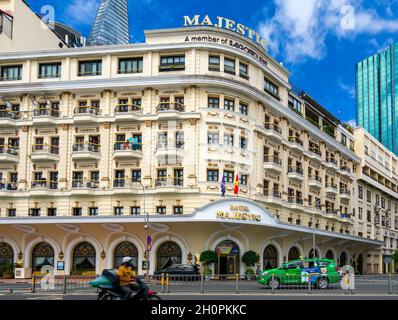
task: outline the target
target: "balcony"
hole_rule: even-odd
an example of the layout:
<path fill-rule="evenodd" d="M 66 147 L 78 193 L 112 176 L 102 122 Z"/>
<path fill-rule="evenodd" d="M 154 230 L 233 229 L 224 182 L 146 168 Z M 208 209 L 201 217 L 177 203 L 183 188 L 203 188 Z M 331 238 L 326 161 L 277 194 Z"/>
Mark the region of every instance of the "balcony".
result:
<path fill-rule="evenodd" d="M 320 162 L 322 161 L 322 152 L 317 148 L 309 148 L 308 153 L 307 152 L 308 157 L 312 159 L 317 160 Z"/>
<path fill-rule="evenodd" d="M 155 157 L 159 159 L 173 159 L 177 160 L 182 158 L 184 155 L 184 142 L 180 141 L 175 143 L 177 144 L 159 143 L 157 144 L 155 152 Z"/>
<path fill-rule="evenodd" d="M 73 180 L 72 181 L 72 185 L 71 194 L 76 195 L 88 195 L 93 194 L 93 192 L 99 188 L 99 181 L 97 180 L 88 181 L 81 179 L 75 179 Z"/>
<path fill-rule="evenodd" d="M 338 215 L 338 211 L 332 208 L 326 208 L 325 213 L 326 211 L 326 214 L 332 217 L 337 217 Z"/>
<path fill-rule="evenodd" d="M 38 108 L 33 110 L 32 118 L 33 120 L 33 124 L 41 125 L 56 124 L 56 119 L 60 117 L 60 111 L 55 109 L 49 108 Z"/>
<path fill-rule="evenodd" d="M 114 110 L 116 120 L 127 120 L 136 119 L 138 120 L 139 115 L 143 114 L 142 113 L 142 108 L 140 105 L 136 105 L 132 104 L 131 105 L 127 104 L 120 104 L 122 105 L 117 105 Z"/>
<path fill-rule="evenodd" d="M 18 163 L 19 161 L 19 149 L 13 146 L 7 145 L 9 146 L 5 146 L 4 145 L 0 146 L 0 163 Z"/>
<path fill-rule="evenodd" d="M 297 137 L 293 136 L 290 136 L 288 139 L 290 148 L 297 150 L 297 151 L 304 152 L 304 144 L 302 140 Z"/>
<path fill-rule="evenodd" d="M 351 194 L 350 190 L 346 189 L 340 189 L 340 199 L 349 200 L 351 199 Z"/>
<path fill-rule="evenodd" d="M 0 112 L 0 126 L 11 126 L 15 125 L 15 121 L 21 119 L 21 112 L 14 111 L 1 109 Z"/>
<path fill-rule="evenodd" d="M 338 161 L 333 158 L 327 158 L 326 161 L 326 165 L 327 167 L 332 169 L 337 170 L 339 169 L 337 162 Z"/>
<path fill-rule="evenodd" d="M 303 169 L 299 167 L 290 167 L 288 168 L 288 172 L 287 174 L 288 178 L 296 181 L 301 182 L 304 180 L 303 171 Z"/>
<path fill-rule="evenodd" d="M 123 141 L 125 142 L 119 141 L 121 142 L 116 142 L 114 145 L 113 158 L 116 159 L 140 159 L 143 157 L 142 148 L 142 144 L 140 143 L 132 143 L 128 141 Z"/>
<path fill-rule="evenodd" d="M 290 208 L 295 209 L 302 208 L 303 206 L 303 198 L 300 197 L 288 196 L 288 203 L 290 207 Z"/>
<path fill-rule="evenodd" d="M 16 182 L 9 182 L 2 180 L 4 181 L 0 181 L 0 195 L 2 195 L 6 194 L 10 192 L 17 191 L 18 189 L 18 183 Z"/>
<path fill-rule="evenodd" d="M 158 189 L 162 189 L 159 191 L 164 192 L 174 192 L 179 188 L 184 187 L 183 178 L 171 177 L 158 177 L 155 181 L 155 188 Z"/>
<path fill-rule="evenodd" d="M 276 190 L 271 190 L 263 188 L 262 189 L 262 195 L 267 198 L 266 202 L 269 203 L 275 203 L 280 204 L 282 197 L 282 195 L 280 191 Z"/>
<path fill-rule="evenodd" d="M 342 166 L 340 167 L 341 173 L 341 174 L 345 175 L 349 177 L 351 177 L 351 169 L 347 166 Z"/>
<path fill-rule="evenodd" d="M 74 144 L 73 145 L 72 156 L 72 160 L 98 160 L 102 157 L 100 152 L 101 146 L 97 144 L 91 143 L 76 143 Z"/>
<path fill-rule="evenodd" d="M 325 186 L 325 192 L 328 194 L 333 195 L 337 195 L 338 193 L 337 185 L 333 183 L 326 183 Z"/>
<path fill-rule="evenodd" d="M 114 193 L 117 194 L 122 194 L 126 193 L 127 194 L 131 194 L 132 190 L 133 189 L 138 190 L 142 190 L 142 186 L 140 182 L 141 181 L 132 181 L 130 177 L 130 179 L 122 178 L 115 178 L 113 182 Z"/>
<path fill-rule="evenodd" d="M 315 176 L 309 176 L 308 179 L 308 186 L 314 188 L 318 189 L 318 190 L 322 189 L 322 178 L 314 175 Z"/>
<path fill-rule="evenodd" d="M 278 140 L 282 140 L 282 128 L 273 123 L 264 123 L 265 132 L 264 132 L 266 136 L 271 137 L 269 138 L 274 138 Z"/>
<path fill-rule="evenodd" d="M 32 149 L 31 160 L 34 162 L 58 161 L 59 161 L 60 157 L 59 156 L 59 146 L 56 146 L 44 144 L 35 144 L 33 146 L 32 144 Z"/>
<path fill-rule="evenodd" d="M 282 171 L 282 162 L 280 158 L 275 157 L 271 156 L 272 157 L 265 156 L 264 159 L 263 169 L 268 170 L 275 172 L 276 173 L 281 173 Z"/>
<path fill-rule="evenodd" d="M 97 107 L 89 106 L 79 106 L 74 109 L 74 121 L 75 123 L 79 123 L 96 122 L 101 114 L 101 109 Z"/>
<path fill-rule="evenodd" d="M 157 107 L 156 110 L 156 112 L 185 112 L 185 105 L 184 105 L 180 103 L 161 102 L 160 102 Z"/>
<path fill-rule="evenodd" d="M 58 182 L 56 181 L 48 181 L 44 179 L 38 179 L 40 180 L 36 180 L 32 181 L 31 186 L 31 193 L 32 191 L 35 195 L 39 195 L 44 194 L 49 190 L 57 190 L 58 188 Z"/>

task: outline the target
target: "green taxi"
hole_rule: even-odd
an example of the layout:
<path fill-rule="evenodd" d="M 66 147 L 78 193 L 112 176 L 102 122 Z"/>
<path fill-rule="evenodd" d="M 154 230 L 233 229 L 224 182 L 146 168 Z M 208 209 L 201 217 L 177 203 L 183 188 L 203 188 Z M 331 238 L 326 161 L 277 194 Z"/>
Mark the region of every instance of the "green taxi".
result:
<path fill-rule="evenodd" d="M 294 260 L 283 264 L 278 268 L 263 271 L 258 278 L 258 283 L 262 285 L 269 286 L 273 289 L 277 289 L 282 285 L 302 285 L 310 283 L 320 289 L 327 289 L 330 284 L 338 283 L 340 279 L 338 269 L 333 260 L 314 258 L 312 259 L 304 259 Z"/>

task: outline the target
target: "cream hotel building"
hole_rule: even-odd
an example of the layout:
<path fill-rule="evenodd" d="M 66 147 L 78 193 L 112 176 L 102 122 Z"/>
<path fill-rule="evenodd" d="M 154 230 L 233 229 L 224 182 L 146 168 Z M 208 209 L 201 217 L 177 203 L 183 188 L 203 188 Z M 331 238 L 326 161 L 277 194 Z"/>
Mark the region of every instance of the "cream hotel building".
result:
<path fill-rule="evenodd" d="M 269 268 L 299 257 L 312 257 L 312 240 L 315 233 L 316 256 L 334 259 L 339 266 L 350 264 L 360 273 L 384 273 L 396 271 L 390 255 L 397 249 L 398 235 L 398 159 L 361 128 L 349 131 L 331 114 L 308 94 L 293 88 L 289 81 L 289 72 L 269 55 L 255 40 L 227 28 L 200 25 L 204 17 L 198 17 L 199 25 L 195 25 L 195 16 L 182 19 L 181 28 L 145 31 L 146 42 L 132 45 L 70 48 L 36 17 L 24 2 L 17 0 L 0 0 L 0 264 L 19 262 L 22 266 L 20 277 L 29 277 L 46 264 L 53 265 L 58 275 L 101 273 L 101 269 L 114 267 L 125 254 L 134 257 L 138 273 L 147 273 L 145 215 L 149 216 L 149 273 L 173 263 L 195 263 L 203 250 L 215 250 L 219 255 L 219 262 L 211 266 L 216 274 L 244 274 L 246 267 L 240 259 L 246 251 L 252 250 L 260 254 L 260 268 Z M 234 194 L 235 175 L 239 175 L 239 195 Z M 222 176 L 226 183 L 225 198 L 221 194 Z"/>

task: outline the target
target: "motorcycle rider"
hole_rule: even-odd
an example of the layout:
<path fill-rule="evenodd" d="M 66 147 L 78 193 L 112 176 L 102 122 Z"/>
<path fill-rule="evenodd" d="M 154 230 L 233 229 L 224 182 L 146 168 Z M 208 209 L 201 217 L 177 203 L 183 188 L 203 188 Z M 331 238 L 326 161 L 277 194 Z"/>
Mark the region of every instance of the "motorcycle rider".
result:
<path fill-rule="evenodd" d="M 138 286 L 134 284 L 135 278 L 135 274 L 133 270 L 131 269 L 134 267 L 132 261 L 133 259 L 130 257 L 124 257 L 121 264 L 118 269 L 117 273 L 119 277 L 120 284 L 119 285 L 119 289 L 124 293 L 123 298 L 123 299 L 127 300 L 129 298 L 133 291 L 138 291 Z"/>

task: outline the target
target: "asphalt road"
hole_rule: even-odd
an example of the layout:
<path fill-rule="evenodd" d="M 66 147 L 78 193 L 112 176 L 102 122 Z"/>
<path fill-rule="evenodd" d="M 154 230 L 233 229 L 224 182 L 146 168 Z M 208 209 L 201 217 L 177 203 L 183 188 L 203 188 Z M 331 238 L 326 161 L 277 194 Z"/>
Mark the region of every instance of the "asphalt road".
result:
<path fill-rule="evenodd" d="M 375 295 L 388 294 L 390 288 L 392 293 L 398 295 L 398 278 L 394 279 L 389 286 L 386 278 L 374 279 L 363 279 L 355 279 L 355 294 L 370 294 Z M 192 296 L 198 294 L 200 297 L 201 285 L 200 281 L 186 282 L 188 281 L 173 281 L 169 283 L 168 292 L 182 298 L 188 296 Z M 236 292 L 236 281 L 204 281 L 204 290 L 206 295 L 213 295 L 217 296 L 220 294 L 224 295 L 228 294 L 233 296 Z M 239 296 L 247 295 L 251 295 L 253 300 L 254 295 L 263 296 L 273 295 L 271 289 L 261 286 L 255 281 L 239 281 Z M 13 292 L 10 297 L 16 296 L 21 293 L 31 293 L 31 284 L 27 283 L 5 284 L 0 283 L 0 299 L 5 299 L 5 293 Z M 274 292 L 278 295 L 295 295 L 300 294 L 308 296 L 308 286 L 292 287 L 285 286 Z M 330 295 L 340 295 L 347 296 L 337 283 L 327 290 L 312 289 L 310 294 L 315 296 Z M 73 294 L 80 294 L 84 296 L 95 293 L 95 289 L 90 289 L 86 285 L 83 291 L 76 290 L 81 288 L 68 285 L 67 292 L 68 295 Z M 162 287 L 153 281 L 149 288 L 158 292 L 162 292 Z M 55 293 L 62 294 L 62 285 L 57 285 Z M 49 292 L 42 292 L 37 284 L 37 294 L 49 294 Z"/>
<path fill-rule="evenodd" d="M 193 300 L 197 301 L 204 300 L 226 301 L 247 300 L 398 300 L 398 295 L 377 295 L 351 294 L 347 295 L 337 294 L 310 294 L 312 295 L 304 294 L 282 294 L 284 295 L 276 294 L 267 294 L 265 295 L 251 294 L 176 294 L 160 294 L 162 300 Z M 96 294 L 68 294 L 64 295 L 60 294 L 43 294 L 21 293 L 4 294 L 4 293 L 0 295 L 0 301 L 15 300 L 92 300 L 96 300 Z"/>

